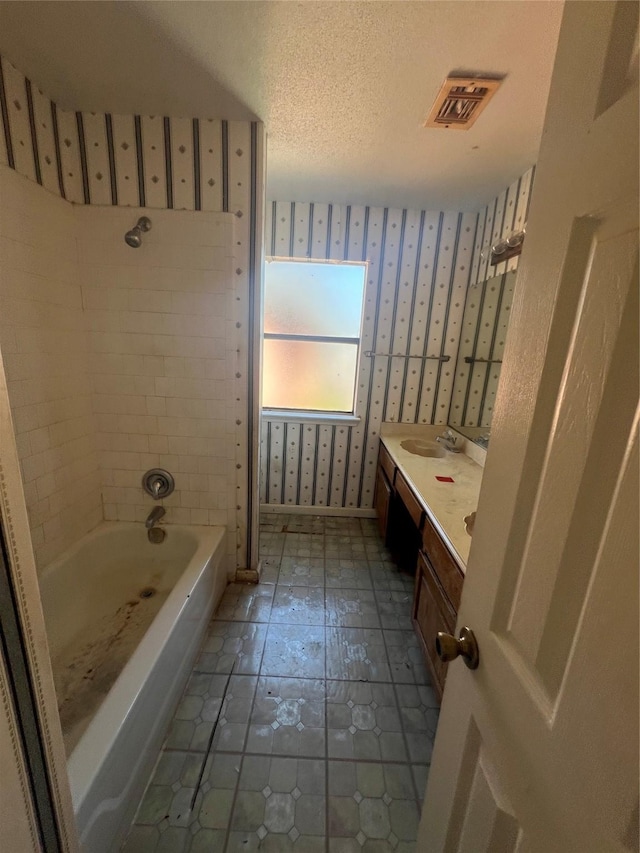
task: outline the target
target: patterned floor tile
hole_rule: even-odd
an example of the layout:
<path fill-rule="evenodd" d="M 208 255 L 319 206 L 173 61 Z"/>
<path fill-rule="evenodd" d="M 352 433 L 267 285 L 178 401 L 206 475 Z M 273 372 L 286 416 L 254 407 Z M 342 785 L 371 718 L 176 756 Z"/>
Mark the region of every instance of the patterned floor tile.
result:
<path fill-rule="evenodd" d="M 247 755 L 244 759 L 239 783 L 237 796 L 231 820 L 231 830 L 250 843 L 255 835 L 260 841 L 271 835 L 273 850 L 281 850 L 288 841 L 297 844 L 299 850 L 307 850 L 306 839 L 325 837 L 326 801 L 325 762 L 320 760 Z M 276 843 L 279 835 L 282 844 L 279 848 Z"/>
<path fill-rule="evenodd" d="M 253 700 L 258 679 L 254 676 L 234 676 L 230 679 L 225 698 L 220 714 L 212 747 L 216 751 L 234 752 L 243 750 L 245 743 Z"/>
<path fill-rule="evenodd" d="M 400 715 L 396 702 L 393 685 L 345 681 L 327 681 L 327 734 L 329 758 L 343 758 L 380 761 L 408 761 Z"/>
<path fill-rule="evenodd" d="M 410 619 L 414 577 L 397 570 L 371 519 L 278 514 L 265 515 L 261 521 L 262 583 L 256 586 L 232 584 L 227 588 L 174 717 L 165 746 L 123 850 L 130 853 L 415 853 L 419 808 L 425 791 L 439 708 Z M 192 808 L 195 786 L 205 761 L 204 774 Z"/>
<path fill-rule="evenodd" d="M 376 628 L 381 628 L 377 607 L 377 603 L 372 590 L 344 589 L 326 591 L 326 625 L 345 627 Z"/>
<path fill-rule="evenodd" d="M 326 845 L 325 839 L 320 837 L 300 836 L 294 841 L 287 835 L 278 834 L 274 835 L 268 834 L 261 840 L 258 834 L 250 832 L 236 832 L 232 831 L 229 835 L 229 839 L 226 849 L 226 853 L 325 853 Z M 213 848 L 209 853 L 217 853 L 217 848 Z"/>
<path fill-rule="evenodd" d="M 259 537 L 259 552 L 261 556 L 281 556 L 285 541 L 285 534 L 275 529 L 269 531 L 261 531 Z"/>
<path fill-rule="evenodd" d="M 323 587 L 325 583 L 325 578 L 324 557 L 298 557 L 284 556 L 281 561 L 278 582 L 281 584 L 288 584 L 296 586 Z"/>
<path fill-rule="evenodd" d="M 324 534 L 292 533 L 287 533 L 286 536 L 283 551 L 283 556 L 312 557 L 323 557 L 325 549 L 325 539 Z"/>
<path fill-rule="evenodd" d="M 235 674 L 258 674 L 268 628 L 267 624 L 239 622 L 215 621 L 210 625 L 207 637 L 194 667 L 195 671 L 211 673 L 230 673 L 233 666 Z"/>
<path fill-rule="evenodd" d="M 294 756 L 325 757 L 325 682 L 321 679 L 310 680 L 294 678 L 261 677 L 258 683 L 246 747 L 247 752 Z"/>
<path fill-rule="evenodd" d="M 376 539 L 376 542 L 380 542 L 380 533 L 377 519 L 369 518 L 360 518 L 360 524 L 363 537 Z"/>
<path fill-rule="evenodd" d="M 413 764 L 412 765 L 412 771 L 418 800 L 422 807 L 428 779 L 429 765 Z"/>
<path fill-rule="evenodd" d="M 414 576 L 401 571 L 394 565 L 376 559 L 374 560 L 369 559 L 369 569 L 375 591 L 380 590 L 406 592 L 413 596 L 413 591 L 415 579 Z"/>
<path fill-rule="evenodd" d="M 397 684 L 396 691 L 402 725 L 412 760 L 418 763 L 430 763 L 439 715 L 439 709 L 437 699 L 432 687 L 424 685 Z"/>
<path fill-rule="evenodd" d="M 363 560 L 335 559 L 326 559 L 326 588 L 372 589 L 372 584 L 367 561 Z"/>
<path fill-rule="evenodd" d="M 413 593 L 406 590 L 391 590 L 387 591 L 376 589 L 375 594 L 382 628 L 387 629 L 413 631 L 411 616 Z"/>
<path fill-rule="evenodd" d="M 275 590 L 274 585 L 264 584 L 249 584 L 233 583 L 228 585 L 222 598 L 215 619 L 220 620 L 251 622 L 268 622 L 270 614 L 272 601 Z"/>
<path fill-rule="evenodd" d="M 331 679 L 373 681 L 390 681 L 390 671 L 382 631 L 376 629 L 350 628 L 331 628 L 327 627 L 327 677 Z"/>
<path fill-rule="evenodd" d="M 329 853 L 418 853 L 415 842 L 396 842 L 394 847 L 388 841 L 380 840 L 369 840 L 363 839 L 362 847 L 358 840 L 350 838 L 329 838 Z"/>
<path fill-rule="evenodd" d="M 278 584 L 281 562 L 282 558 L 274 556 L 266 556 L 260 559 L 261 564 L 260 573 L 260 583 L 269 584 Z"/>
<path fill-rule="evenodd" d="M 325 533 L 325 521 L 322 516 L 290 515 L 286 524 L 286 533 L 311 533 L 319 535 Z"/>
<path fill-rule="evenodd" d="M 256 676 L 238 676 L 210 675 L 206 673 L 194 673 L 172 721 L 166 743 L 166 750 L 188 750 L 200 752 L 206 751 L 215 723 L 217 727 L 213 743 L 214 749 L 222 751 L 242 751 L 244 744 L 257 680 Z M 226 697 L 222 705 L 226 688 Z"/>
<path fill-rule="evenodd" d="M 325 620 L 324 601 L 324 589 L 304 586 L 288 586 L 280 584 L 276 589 L 271 612 L 271 622 L 276 623 L 302 625 L 323 625 Z"/>
<path fill-rule="evenodd" d="M 344 838 L 356 840 L 362 848 L 368 842 L 386 842 L 390 851 L 396 849 L 400 842 L 412 842 L 416 839 L 419 817 L 411 772 L 409 765 L 328 761 L 328 812 L 329 834 L 332 839 Z M 384 845 L 380 843 L 371 849 L 385 850 Z"/>
<path fill-rule="evenodd" d="M 285 676 L 303 678 L 323 678 L 325 674 L 325 628 L 321 626 L 273 625 L 269 626 L 261 670 L 261 675 Z"/>
<path fill-rule="evenodd" d="M 339 535 L 327 534 L 325 536 L 325 554 L 328 559 L 345 559 L 362 560 L 366 559 L 365 545 L 363 537 L 359 536 Z"/>
<path fill-rule="evenodd" d="M 391 670 L 391 675 L 394 682 L 401 683 L 429 684 L 430 680 L 425 664 L 422 650 L 419 645 L 418 638 L 413 630 L 385 630 L 383 633 L 388 653 Z"/>

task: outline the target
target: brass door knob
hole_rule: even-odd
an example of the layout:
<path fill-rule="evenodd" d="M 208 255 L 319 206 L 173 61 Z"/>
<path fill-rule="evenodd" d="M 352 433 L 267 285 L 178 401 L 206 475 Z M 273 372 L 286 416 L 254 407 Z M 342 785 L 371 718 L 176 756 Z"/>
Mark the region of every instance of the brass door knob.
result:
<path fill-rule="evenodd" d="M 437 654 L 441 661 L 446 662 L 453 661 L 456 657 L 461 656 L 469 669 L 476 669 L 479 664 L 479 649 L 473 631 L 467 627 L 463 627 L 460 631 L 458 639 L 448 633 L 438 632 L 435 640 Z"/>

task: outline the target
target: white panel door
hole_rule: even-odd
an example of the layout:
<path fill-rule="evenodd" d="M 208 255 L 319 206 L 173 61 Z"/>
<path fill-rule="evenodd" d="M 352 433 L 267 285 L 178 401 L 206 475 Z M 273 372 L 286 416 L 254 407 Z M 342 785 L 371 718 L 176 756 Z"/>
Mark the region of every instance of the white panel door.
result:
<path fill-rule="evenodd" d="M 634 3 L 570 2 L 566 3 L 523 255 L 521 259 L 478 514 L 458 622 L 473 629 L 479 643 L 480 667 L 470 672 L 459 659 L 450 664 L 417 849 L 422 853 L 445 851 L 543 853 L 619 853 L 638 849 L 638 111 L 637 58 L 638 5 Z"/>

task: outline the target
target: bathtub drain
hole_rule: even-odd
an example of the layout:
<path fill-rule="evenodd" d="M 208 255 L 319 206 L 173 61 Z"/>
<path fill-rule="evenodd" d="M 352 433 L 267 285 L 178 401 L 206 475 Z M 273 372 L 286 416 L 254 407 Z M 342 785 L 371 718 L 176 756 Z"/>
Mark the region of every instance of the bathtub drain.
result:
<path fill-rule="evenodd" d="M 142 590 L 139 594 L 140 598 L 146 599 L 154 596 L 156 592 L 155 588 L 151 587 L 147 587 Z"/>

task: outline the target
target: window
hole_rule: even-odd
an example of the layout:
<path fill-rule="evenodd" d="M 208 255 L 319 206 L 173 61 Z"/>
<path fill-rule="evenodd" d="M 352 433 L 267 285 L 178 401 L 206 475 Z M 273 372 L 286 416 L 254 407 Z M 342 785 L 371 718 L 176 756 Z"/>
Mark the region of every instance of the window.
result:
<path fill-rule="evenodd" d="M 267 261 L 265 279 L 265 303 L 263 363 L 263 408 L 272 409 L 353 414 L 361 328 L 366 264 L 285 260 Z"/>

